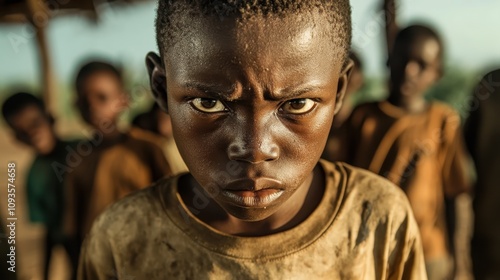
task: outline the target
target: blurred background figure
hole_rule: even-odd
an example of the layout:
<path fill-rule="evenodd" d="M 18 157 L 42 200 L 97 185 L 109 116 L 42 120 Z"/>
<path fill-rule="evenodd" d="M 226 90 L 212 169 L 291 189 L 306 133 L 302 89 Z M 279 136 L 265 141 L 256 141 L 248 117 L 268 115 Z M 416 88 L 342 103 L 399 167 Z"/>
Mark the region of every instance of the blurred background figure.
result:
<path fill-rule="evenodd" d="M 87 142 L 78 144 L 86 148 L 78 149 L 79 157 L 78 163 L 71 171 L 66 181 L 68 196 L 65 222 L 66 232 L 81 244 L 91 227 L 94 220 L 105 208 L 131 192 L 147 187 L 152 183 L 166 175 L 171 174 L 171 170 L 159 146 L 140 134 L 133 134 L 118 127 L 118 117 L 128 107 L 128 98 L 123 85 L 122 74 L 118 69 L 109 63 L 97 61 L 91 61 L 82 66 L 78 72 L 75 85 L 78 109 L 82 117 L 93 129 L 93 134 Z"/>
<path fill-rule="evenodd" d="M 188 171 L 187 167 L 181 157 L 174 140 L 172 130 L 171 120 L 169 115 L 161 110 L 162 109 L 155 103 L 151 106 L 150 110 L 136 115 L 132 121 L 133 126 L 152 133 L 158 137 L 158 143 L 163 150 L 168 163 L 171 169 L 173 174 L 175 174 Z"/>
<path fill-rule="evenodd" d="M 335 115 L 330 133 L 322 157 L 328 160 L 333 160 L 339 152 L 339 136 L 341 135 L 340 128 L 350 115 L 355 105 L 354 95 L 363 87 L 364 82 L 363 65 L 359 57 L 352 49 L 348 57 L 353 61 L 354 64 L 344 98 L 340 111 Z"/>
<path fill-rule="evenodd" d="M 498 116 L 500 109 L 500 68 L 485 75 L 474 90 L 471 99 L 472 110 L 466 122 L 465 129 L 465 135 L 466 143 L 474 161 L 477 178 L 475 186 L 473 199 L 474 221 L 473 234 L 471 244 L 471 252 L 474 276 L 476 280 L 500 279 L 500 220 L 498 216 L 500 212 L 500 153 L 498 147 L 500 140 L 500 124 Z"/>
<path fill-rule="evenodd" d="M 64 199 L 65 195 L 64 180 L 65 174 L 54 173 L 53 162 L 64 162 L 68 153 L 67 148 L 75 146 L 76 142 L 72 141 L 63 141 L 56 134 L 54 128 L 54 119 L 46 109 L 43 101 L 29 93 L 19 92 L 6 99 L 2 107 L 2 113 L 6 122 L 11 128 L 17 140 L 33 149 L 36 157 L 30 167 L 26 184 L 28 202 L 29 216 L 31 222 L 44 224 L 46 231 L 44 242 L 44 279 L 49 279 L 49 269 L 53 250 L 55 246 L 62 245 L 67 253 L 72 265 L 73 276 L 76 276 L 77 259 L 75 243 L 63 233 L 63 214 L 66 210 Z"/>
<path fill-rule="evenodd" d="M 451 107 L 439 102 L 428 102 L 423 95 L 441 78 L 443 70 L 443 42 L 436 32 L 429 27 L 421 25 L 412 25 L 401 30 L 396 26 L 396 13 L 394 1 L 384 0 L 383 5 L 386 10 L 386 19 L 392 21 L 386 23 L 390 73 L 388 98 L 384 101 L 367 103 L 356 107 L 342 129 L 340 145 L 339 159 L 382 175 L 401 187 L 407 194 L 413 209 L 421 234 L 428 277 L 432 280 L 451 279 L 453 268 L 453 252 L 445 218 L 445 197 L 453 198 L 469 189 L 467 157 L 463 144 L 459 115 Z"/>

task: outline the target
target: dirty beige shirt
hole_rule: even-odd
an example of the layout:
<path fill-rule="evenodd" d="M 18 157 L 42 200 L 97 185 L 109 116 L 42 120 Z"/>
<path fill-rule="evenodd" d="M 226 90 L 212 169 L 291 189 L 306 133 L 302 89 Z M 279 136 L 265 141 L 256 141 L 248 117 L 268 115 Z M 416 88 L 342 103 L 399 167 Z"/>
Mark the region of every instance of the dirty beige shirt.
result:
<path fill-rule="evenodd" d="M 426 259 L 440 258 L 448 256 L 447 239 L 444 208 L 444 196 L 452 197 L 468 190 L 469 186 L 467 156 L 460 127 L 460 119 L 457 113 L 450 107 L 442 103 L 432 102 L 426 111 L 416 114 L 409 114 L 385 101 L 384 102 L 364 104 L 356 108 L 344 126 L 340 150 L 346 154 L 341 158 L 336 158 L 355 166 L 367 169 L 388 179 L 403 189 L 408 197 L 421 233 L 424 252 Z"/>
<path fill-rule="evenodd" d="M 78 279 L 144 279 L 148 280 L 163 279 L 426 279 L 422 250 L 417 228 L 406 197 L 396 186 L 376 175 L 344 164 L 336 164 L 320 161 L 326 175 L 326 187 L 322 201 L 308 219 L 292 229 L 279 233 L 261 237 L 239 237 L 222 233 L 210 227 L 199 220 L 187 210 L 178 193 L 178 176 L 160 181 L 150 188 L 133 194 L 115 204 L 98 218 L 85 242 L 80 261 Z"/>

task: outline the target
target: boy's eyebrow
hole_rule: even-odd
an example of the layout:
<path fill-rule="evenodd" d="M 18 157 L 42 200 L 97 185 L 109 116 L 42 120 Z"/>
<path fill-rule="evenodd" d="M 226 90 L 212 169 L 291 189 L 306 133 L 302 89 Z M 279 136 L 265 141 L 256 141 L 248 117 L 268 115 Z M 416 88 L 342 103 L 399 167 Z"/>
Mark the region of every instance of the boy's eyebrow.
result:
<path fill-rule="evenodd" d="M 204 84 L 196 82 L 187 82 L 183 84 L 182 83 L 182 87 L 196 90 L 219 99 L 232 99 L 232 95 L 234 95 L 234 91 L 235 87 L 234 86 L 223 88 L 220 86 L 216 85 Z"/>
<path fill-rule="evenodd" d="M 310 85 L 305 85 L 296 87 L 292 87 L 286 88 L 279 90 L 275 93 L 270 92 L 267 98 L 278 101 L 281 100 L 292 99 L 297 98 L 304 94 L 308 92 L 316 91 L 324 88 L 325 87 L 319 85 L 313 84 L 308 84 Z"/>
<path fill-rule="evenodd" d="M 238 95 L 235 91 L 236 86 L 229 87 L 223 88 L 217 85 L 204 84 L 196 82 L 187 82 L 182 85 L 183 87 L 196 90 L 204 93 L 205 94 L 218 99 L 231 101 L 237 99 Z M 271 100 L 278 101 L 297 98 L 305 93 L 322 89 L 324 87 L 320 85 L 316 84 L 305 84 L 307 85 L 294 86 L 278 90 L 275 92 L 269 92 L 265 94 L 265 98 Z"/>

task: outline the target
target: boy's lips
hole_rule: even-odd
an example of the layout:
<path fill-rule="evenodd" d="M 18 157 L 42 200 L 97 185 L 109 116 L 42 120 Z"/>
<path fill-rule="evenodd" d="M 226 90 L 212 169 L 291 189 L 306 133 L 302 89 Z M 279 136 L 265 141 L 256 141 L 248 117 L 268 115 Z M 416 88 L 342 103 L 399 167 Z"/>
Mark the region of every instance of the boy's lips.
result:
<path fill-rule="evenodd" d="M 271 204 L 279 198 L 284 192 L 283 190 L 270 188 L 258 191 L 238 191 L 226 190 L 222 191 L 222 195 L 228 200 L 234 204 L 244 207 L 265 207 Z"/>
<path fill-rule="evenodd" d="M 281 182 L 277 180 L 269 178 L 259 178 L 257 179 L 242 179 L 233 181 L 227 185 L 221 193 L 228 201 L 239 206 L 246 207 L 265 207 L 271 204 L 279 198 L 284 193 Z"/>

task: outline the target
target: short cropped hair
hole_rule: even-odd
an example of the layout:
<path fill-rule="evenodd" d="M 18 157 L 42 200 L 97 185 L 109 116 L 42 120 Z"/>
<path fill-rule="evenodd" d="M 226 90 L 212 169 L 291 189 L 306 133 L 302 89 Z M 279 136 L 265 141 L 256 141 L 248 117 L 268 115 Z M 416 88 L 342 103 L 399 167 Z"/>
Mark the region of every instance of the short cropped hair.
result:
<path fill-rule="evenodd" d="M 9 119 L 18 113 L 23 109 L 29 106 L 33 105 L 39 108 L 42 112 L 46 112 L 45 104 L 44 104 L 43 100 L 29 93 L 23 92 L 18 92 L 7 98 L 4 102 L 2 106 L 2 115 L 6 122 L 10 124 Z"/>
<path fill-rule="evenodd" d="M 161 56 L 175 43 L 177 38 L 185 33 L 187 27 L 182 24 L 183 17 L 190 19 L 197 16 L 214 16 L 221 19 L 228 18 L 244 19 L 259 15 L 265 16 L 274 15 L 283 16 L 308 13 L 316 9 L 326 16 L 331 25 L 332 41 L 345 50 L 343 57 L 345 62 L 347 61 L 348 51 L 350 48 L 352 32 L 351 23 L 351 11 L 349 0 L 253 0 L 249 1 L 243 0 L 159 0 L 156 19 L 155 23 L 156 27 L 156 38 L 159 51 Z"/>
<path fill-rule="evenodd" d="M 122 74 L 121 70 L 109 63 L 100 61 L 93 61 L 88 63 L 87 63 L 81 67 L 76 77 L 76 81 L 75 82 L 77 93 L 81 93 L 83 88 L 84 82 L 87 78 L 96 73 L 107 73 L 111 74 L 116 77 L 121 84 L 123 82 L 122 78 Z"/>

